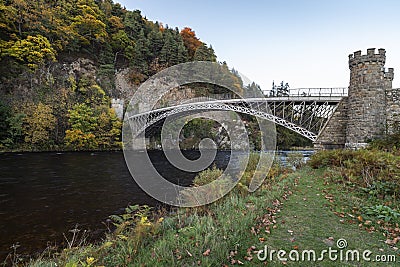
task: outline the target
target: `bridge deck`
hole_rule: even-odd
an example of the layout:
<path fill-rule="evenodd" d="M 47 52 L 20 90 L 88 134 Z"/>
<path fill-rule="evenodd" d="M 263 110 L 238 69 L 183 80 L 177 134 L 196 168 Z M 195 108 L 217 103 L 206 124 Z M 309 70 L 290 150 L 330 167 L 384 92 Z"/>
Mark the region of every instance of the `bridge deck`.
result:
<path fill-rule="evenodd" d="M 128 118 L 133 118 L 153 113 L 157 113 L 167 111 L 179 107 L 183 107 L 196 105 L 200 105 L 210 103 L 216 104 L 221 103 L 221 104 L 250 103 L 258 103 L 262 102 L 266 103 L 287 102 L 302 103 L 306 102 L 323 103 L 329 103 L 336 104 L 341 101 L 342 97 L 322 96 L 285 96 L 281 97 L 256 98 L 237 99 L 217 100 L 205 97 L 201 101 L 181 104 L 174 106 L 170 106 L 162 108 L 158 108 L 153 110 L 133 115 Z"/>

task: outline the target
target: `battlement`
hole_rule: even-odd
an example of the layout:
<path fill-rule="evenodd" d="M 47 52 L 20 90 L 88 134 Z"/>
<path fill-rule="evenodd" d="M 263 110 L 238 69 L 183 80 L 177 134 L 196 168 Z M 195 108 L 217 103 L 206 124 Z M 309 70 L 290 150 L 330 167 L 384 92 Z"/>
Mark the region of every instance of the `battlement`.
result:
<path fill-rule="evenodd" d="M 379 50 L 378 48 L 378 54 L 375 54 L 375 48 L 369 48 L 366 55 L 362 55 L 362 53 L 360 50 L 355 52 L 354 53 L 349 55 L 349 67 L 350 69 L 361 64 L 367 64 L 374 63 L 379 64 L 383 66 L 385 64 L 386 58 L 386 53 L 385 49 L 380 48 Z"/>
<path fill-rule="evenodd" d="M 393 68 L 389 68 L 387 72 L 385 72 L 385 77 L 384 75 L 385 79 L 386 79 L 390 81 L 392 81 L 394 78 L 394 70 Z"/>

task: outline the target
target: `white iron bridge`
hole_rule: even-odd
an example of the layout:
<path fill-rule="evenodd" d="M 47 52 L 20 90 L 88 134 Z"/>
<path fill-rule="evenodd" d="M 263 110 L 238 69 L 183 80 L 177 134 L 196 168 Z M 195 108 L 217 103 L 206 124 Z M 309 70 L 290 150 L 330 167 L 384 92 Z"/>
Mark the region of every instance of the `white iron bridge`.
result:
<path fill-rule="evenodd" d="M 207 97 L 201 97 L 197 102 L 193 102 L 171 106 L 164 107 L 141 113 L 132 114 L 127 118 L 132 128 L 137 135 L 157 125 L 167 117 L 182 113 L 195 113 L 199 111 L 211 111 L 215 110 L 230 111 L 246 114 L 270 121 L 276 124 L 287 128 L 309 139 L 314 142 L 325 125 L 334 113 L 338 105 L 342 98 L 347 96 L 348 92 L 348 88 L 301 88 L 297 89 L 291 89 L 286 92 L 278 92 L 277 96 L 260 98 L 249 97 L 240 99 L 227 95 L 211 95 Z"/>

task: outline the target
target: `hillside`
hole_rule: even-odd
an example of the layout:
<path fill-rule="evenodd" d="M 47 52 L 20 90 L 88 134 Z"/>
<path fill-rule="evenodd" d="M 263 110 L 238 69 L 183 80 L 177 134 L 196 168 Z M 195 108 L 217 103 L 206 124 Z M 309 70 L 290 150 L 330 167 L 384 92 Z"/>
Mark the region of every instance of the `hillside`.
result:
<path fill-rule="evenodd" d="M 120 147 L 121 122 L 110 107 L 110 99 L 115 98 L 127 99 L 132 92 L 126 89 L 135 88 L 152 75 L 163 69 L 176 64 L 194 60 L 216 61 L 216 56 L 212 48 L 199 40 L 190 28 L 173 29 L 158 22 L 152 22 L 142 16 L 140 10 L 130 11 L 111 1 L 77 0 L 49 1 L 17 0 L 6 1 L 1 0 L 0 7 L 0 149 L 7 150 L 107 149 Z"/>
<path fill-rule="evenodd" d="M 142 16 L 140 10 L 130 11 L 109 0 L 64 0 L 60 1 L 0 0 L 0 151 L 96 150 L 121 149 L 121 123 L 111 106 L 111 99 L 121 99 L 127 103 L 137 88 L 149 77 L 170 66 L 190 61 L 217 61 L 213 47 L 202 42 L 191 28 L 187 27 L 181 30 L 165 26 L 160 22 L 153 22 Z M 278 127 L 278 146 L 282 148 L 311 145 L 307 141 L 288 130 Z M 203 84 L 197 84 L 182 89 L 187 90 L 181 95 L 203 96 L 208 94 L 226 92 L 225 89 Z M 237 71 L 228 69 L 227 63 L 219 63 L 230 83 L 241 90 L 245 88 Z M 189 141 L 188 147 L 198 144 L 201 139 L 197 137 Z M 167 100 L 179 98 L 178 87 Z M 209 122 L 197 121 L 205 128 L 209 127 Z M 260 88 L 255 83 L 248 85 L 249 89 Z M 244 116 L 246 120 L 255 124 L 254 118 Z M 255 137 L 250 137 L 257 148 Z M 196 131 L 185 135 L 197 135 Z M 255 134 L 259 130 L 251 129 Z"/>

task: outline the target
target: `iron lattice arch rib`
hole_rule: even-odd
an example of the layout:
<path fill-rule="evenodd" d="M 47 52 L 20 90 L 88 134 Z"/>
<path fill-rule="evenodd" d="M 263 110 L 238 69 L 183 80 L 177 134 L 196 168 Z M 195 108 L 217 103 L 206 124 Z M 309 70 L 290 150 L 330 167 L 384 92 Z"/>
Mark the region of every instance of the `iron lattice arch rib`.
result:
<path fill-rule="evenodd" d="M 198 110 L 206 111 L 215 110 L 232 111 L 255 116 L 262 119 L 268 120 L 291 130 L 315 142 L 318 135 L 325 124 L 335 111 L 337 105 L 340 101 L 342 97 L 320 97 L 314 98 L 309 96 L 307 97 L 293 97 L 241 99 L 215 100 L 186 104 L 158 109 L 132 116 L 128 118 L 135 135 L 145 132 L 147 128 L 151 128 L 158 122 L 170 116 L 184 112 L 195 112 Z"/>

